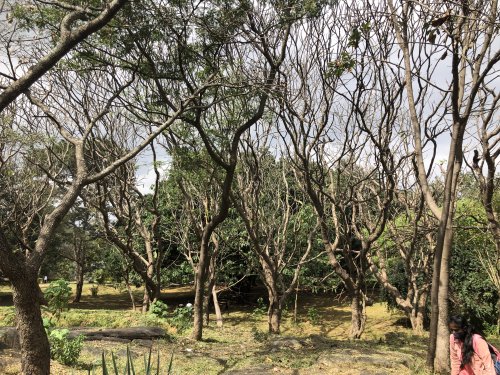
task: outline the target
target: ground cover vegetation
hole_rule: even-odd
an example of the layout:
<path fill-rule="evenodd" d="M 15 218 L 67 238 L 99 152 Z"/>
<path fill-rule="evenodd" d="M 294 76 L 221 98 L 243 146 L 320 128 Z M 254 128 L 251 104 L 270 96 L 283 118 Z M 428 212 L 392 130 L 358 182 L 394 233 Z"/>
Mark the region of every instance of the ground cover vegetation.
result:
<path fill-rule="evenodd" d="M 22 374 L 48 375 L 51 371 L 51 357 L 66 365 L 89 366 L 90 361 L 77 359 L 83 341 L 69 338 L 66 328 L 73 326 L 160 326 L 172 331 L 179 342 L 158 344 L 166 362 L 175 346 L 191 345 L 181 356 L 212 361 L 214 371 L 237 371 L 242 363 L 235 347 L 261 359 L 261 365 L 280 359 L 279 371 L 343 365 L 311 349 L 334 347 L 341 338 L 345 353 L 391 344 L 391 331 L 369 336 L 382 302 L 411 327 L 407 342 L 420 357 L 426 347 L 428 371 L 448 372 L 448 315 L 465 312 L 492 336 L 500 331 L 500 239 L 497 161 L 500 145 L 498 61 L 500 61 L 498 0 L 436 1 L 257 1 L 110 0 L 80 1 L 0 0 L 0 272 L 11 287 L 1 293 L 2 325 L 15 324 L 19 335 Z M 301 336 L 304 318 L 318 335 L 292 343 L 296 354 L 263 355 L 282 334 Z M 180 285 L 190 286 L 183 293 L 167 294 Z M 196 373 L 173 361 L 180 373 Z M 75 292 L 70 294 L 66 281 L 75 281 Z M 396 358 L 402 351 L 383 346 Z M 45 275 L 54 283 L 39 286 Z M 333 313 L 332 306 L 342 310 L 341 318 Z M 212 311 L 216 317 L 216 327 L 209 322 Z M 335 320 L 347 330 L 334 330 Z M 330 303 L 319 303 L 316 292 Z M 133 354 L 117 357 L 130 362 Z"/>

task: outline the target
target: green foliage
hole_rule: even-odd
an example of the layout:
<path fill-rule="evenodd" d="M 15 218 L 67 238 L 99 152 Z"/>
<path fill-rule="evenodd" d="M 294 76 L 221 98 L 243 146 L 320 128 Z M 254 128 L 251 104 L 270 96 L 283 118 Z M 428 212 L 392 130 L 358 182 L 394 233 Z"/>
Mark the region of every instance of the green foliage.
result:
<path fill-rule="evenodd" d="M 78 359 L 83 345 L 83 341 L 84 337 L 81 335 L 73 339 L 68 338 L 69 330 L 65 329 L 54 329 L 55 324 L 53 320 L 60 321 L 62 311 L 68 308 L 68 302 L 71 295 L 71 289 L 67 281 L 63 280 L 57 280 L 50 283 L 44 294 L 48 304 L 45 310 L 50 313 L 50 317 L 43 317 L 43 324 L 47 334 L 50 346 L 51 358 L 56 360 L 65 365 L 74 365 Z"/>
<path fill-rule="evenodd" d="M 484 209 L 478 200 L 466 198 L 460 200 L 457 204 L 456 222 L 457 228 L 454 239 L 453 248 L 453 255 L 450 260 L 450 308 L 453 313 L 464 314 L 468 315 L 475 325 L 482 329 L 488 329 L 488 325 L 496 325 L 498 292 L 489 278 L 486 270 L 480 259 L 486 260 L 489 253 L 492 260 L 496 260 L 496 251 L 490 231 L 481 229 L 478 223 L 486 223 Z"/>
<path fill-rule="evenodd" d="M 390 283 L 397 288 L 400 292 L 402 296 L 406 296 L 408 292 L 408 278 L 405 271 L 404 260 L 397 255 L 386 260 L 387 273 Z M 387 306 L 389 310 L 395 310 L 399 308 L 399 306 L 396 301 L 394 297 L 383 288 L 381 290 L 381 299 L 387 302 Z"/>
<path fill-rule="evenodd" d="M 33 5 L 20 3 L 13 6 L 11 17 L 19 21 L 19 25 L 26 30 L 33 30 L 46 28 L 50 24 L 59 24 L 64 14 L 64 13 L 52 7 L 38 7 L 35 9 Z"/>
<path fill-rule="evenodd" d="M 332 273 L 331 266 L 326 257 L 319 257 L 307 263 L 302 267 L 300 277 L 300 284 L 302 288 L 306 288 L 315 293 L 335 291 L 339 286 L 343 285 L 339 278 L 334 275 L 330 277 L 325 278 L 325 275 L 328 275 Z"/>
<path fill-rule="evenodd" d="M 493 336 L 498 336 L 499 332 L 499 328 L 497 325 L 497 324 L 486 322 L 485 321 L 482 325 L 482 330 L 485 335 L 490 337 Z"/>
<path fill-rule="evenodd" d="M 92 298 L 93 297 L 97 297 L 98 295 L 98 289 L 99 289 L 98 285 L 93 285 L 90 289 Z"/>
<path fill-rule="evenodd" d="M 369 22 L 365 22 L 358 26 L 352 28 L 348 41 L 348 45 L 354 48 L 358 48 L 359 44 L 363 35 L 367 36 L 371 29 L 371 26 Z"/>
<path fill-rule="evenodd" d="M 332 1 L 326 0 L 295 0 L 291 1 L 279 1 L 275 2 L 276 9 L 281 18 L 281 22 L 285 23 L 290 22 L 303 18 L 315 18 L 320 16 L 323 10 L 327 5 L 332 3 Z"/>
<path fill-rule="evenodd" d="M 101 285 L 105 283 L 106 279 L 106 275 L 107 277 L 105 270 L 101 268 L 93 270 L 91 277 L 93 281 Z"/>
<path fill-rule="evenodd" d="M 141 314 L 131 310 L 127 311 L 121 310 L 105 310 L 101 309 L 95 310 L 79 310 L 73 309 L 64 314 L 59 322 L 61 326 L 101 327 L 112 328 L 118 328 L 136 326 L 160 326 L 167 327 L 167 322 L 163 319 L 158 318 L 154 315 L 150 314 Z"/>
<path fill-rule="evenodd" d="M 187 304 L 186 306 L 177 307 L 174 311 L 172 317 L 168 320 L 170 324 L 174 326 L 179 334 L 183 333 L 185 331 L 192 326 L 192 320 L 193 310 L 191 305 Z"/>
<path fill-rule="evenodd" d="M 257 300 L 257 307 L 252 311 L 252 315 L 255 317 L 258 317 L 266 315 L 267 311 L 268 310 L 263 298 L 261 297 L 260 296 Z"/>
<path fill-rule="evenodd" d="M 252 335 L 255 341 L 262 343 L 263 342 L 267 341 L 269 337 L 269 332 L 262 331 L 258 329 L 255 327 L 253 327 L 252 330 Z"/>
<path fill-rule="evenodd" d="M 316 307 L 310 307 L 307 311 L 308 320 L 309 320 L 312 325 L 319 325 L 320 321 L 319 317 L 319 313 Z"/>
<path fill-rule="evenodd" d="M 150 306 L 149 313 L 157 317 L 162 318 L 167 318 L 168 312 L 168 308 L 167 304 L 166 304 L 160 300 L 156 300 L 152 302 Z"/>
<path fill-rule="evenodd" d="M 193 270 L 190 264 L 185 260 L 175 265 L 175 267 L 171 267 L 165 268 L 161 270 L 161 285 L 169 285 L 170 283 L 174 283 L 178 284 L 183 285 L 187 284 L 193 280 Z"/>
<path fill-rule="evenodd" d="M 43 326 L 48 336 L 50 329 L 51 329 L 55 326 L 54 321 L 53 323 L 51 319 L 44 317 L 42 318 Z"/>
<path fill-rule="evenodd" d="M 51 282 L 45 291 L 44 295 L 47 302 L 47 306 L 45 309 L 51 314 L 51 318 L 59 319 L 62 312 L 63 311 L 68 308 L 69 300 L 71 296 L 71 289 L 68 282 L 62 279 Z"/>
<path fill-rule="evenodd" d="M 354 59 L 350 53 L 343 51 L 337 59 L 328 63 L 328 69 L 327 76 L 334 77 L 338 77 L 342 76 L 346 72 L 350 72 L 354 67 L 356 63 L 355 59 Z"/>
<path fill-rule="evenodd" d="M 56 360 L 65 365 L 74 365 L 78 360 L 83 344 L 84 336 L 80 335 L 73 339 L 68 338 L 69 333 L 68 329 L 53 329 L 49 331 L 48 338 L 50 346 L 51 358 Z"/>
<path fill-rule="evenodd" d="M 150 348 L 149 353 L 144 355 L 144 374 L 149 375 L 159 375 L 163 374 L 168 375 L 172 374 L 173 361 L 173 357 L 174 353 L 172 351 L 168 365 L 165 372 L 161 371 L 160 353 L 158 349 L 156 364 L 152 361 L 152 348 Z M 117 364 L 118 360 L 112 351 L 111 354 L 111 361 L 112 365 L 111 370 L 109 370 L 104 351 L 103 350 L 101 357 L 101 364 L 103 375 L 107 374 L 121 375 Z M 136 373 L 134 364 L 133 359 L 131 355 L 129 347 L 127 345 L 127 354 L 125 360 L 125 366 L 123 374 L 128 375 L 135 375 Z M 92 372 L 95 373 L 95 365 L 92 370 Z"/>
<path fill-rule="evenodd" d="M 15 318 L 16 316 L 14 308 L 10 306 L 0 306 L 0 327 L 7 326 L 14 326 L 15 324 Z"/>

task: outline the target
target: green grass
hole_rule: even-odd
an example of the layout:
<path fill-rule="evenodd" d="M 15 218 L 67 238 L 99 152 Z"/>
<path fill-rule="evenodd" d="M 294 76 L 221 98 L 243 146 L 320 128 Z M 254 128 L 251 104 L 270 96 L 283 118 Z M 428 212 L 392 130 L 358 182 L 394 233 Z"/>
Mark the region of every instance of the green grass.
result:
<path fill-rule="evenodd" d="M 166 363 L 174 351 L 173 367 L 174 374 L 199 375 L 220 374 L 230 370 L 248 371 L 252 369 L 259 371 L 282 374 L 336 374 L 355 375 L 378 372 L 388 374 L 408 375 L 412 374 L 427 375 L 425 367 L 426 337 L 415 335 L 408 329 L 397 324 L 402 314 L 388 311 L 384 304 L 378 303 L 367 308 L 368 321 L 362 340 L 352 341 L 347 340 L 350 326 L 350 308 L 334 302 L 330 295 L 306 295 L 299 298 L 298 325 L 293 322 L 291 311 L 284 315 L 282 325 L 282 337 L 300 341 L 300 348 L 277 347 L 274 342 L 280 337 L 272 335 L 262 340 L 256 340 L 254 331 L 267 332 L 267 316 L 252 314 L 253 306 L 242 309 L 232 306 L 229 315 L 224 315 L 224 327 L 218 329 L 214 322 L 204 329 L 204 340 L 198 343 L 190 339 L 191 329 L 180 335 L 163 320 L 131 309 L 127 292 L 110 287 L 100 287 L 98 296 L 93 298 L 87 285 L 81 304 L 74 304 L 69 311 L 64 313 L 58 325 L 72 327 L 123 327 L 157 325 L 166 328 L 175 340 L 161 341 L 154 344 L 154 354 L 159 350 L 162 363 Z M 73 370 L 53 361 L 51 374 L 87 374 L 87 369 L 100 362 L 101 351 L 105 350 L 108 360 L 112 351 L 118 356 L 120 367 L 124 365 L 126 345 L 103 341 L 86 342 L 78 364 Z M 174 290 L 166 290 L 163 294 L 171 310 L 184 298 L 192 298 L 190 287 Z M 130 348 L 135 356 L 137 374 L 141 374 L 143 360 L 142 356 L 148 352 L 148 348 L 131 343 Z M 12 306 L 0 306 L 0 325 L 13 325 L 14 314 Z M 308 312 L 312 306 L 317 310 L 317 321 L 311 322 Z M 12 366 L 3 371 L 7 374 L 19 373 L 19 366 Z M 141 294 L 141 290 L 135 290 L 138 298 Z M 10 293 L 3 288 L 0 293 Z"/>

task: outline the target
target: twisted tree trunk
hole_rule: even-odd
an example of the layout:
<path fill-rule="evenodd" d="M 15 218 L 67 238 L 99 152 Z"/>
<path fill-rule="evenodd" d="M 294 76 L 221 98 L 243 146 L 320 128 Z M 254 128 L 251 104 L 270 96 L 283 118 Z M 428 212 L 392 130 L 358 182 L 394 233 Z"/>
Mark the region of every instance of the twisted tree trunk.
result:
<path fill-rule="evenodd" d="M 48 340 L 43 325 L 40 307 L 41 301 L 43 297 L 39 288 L 36 277 L 32 277 L 29 273 L 24 274 L 19 274 L 11 279 L 13 291 L 13 300 L 16 311 L 16 323 L 21 345 L 21 354 L 22 374 L 27 375 L 50 375 L 50 349 Z"/>

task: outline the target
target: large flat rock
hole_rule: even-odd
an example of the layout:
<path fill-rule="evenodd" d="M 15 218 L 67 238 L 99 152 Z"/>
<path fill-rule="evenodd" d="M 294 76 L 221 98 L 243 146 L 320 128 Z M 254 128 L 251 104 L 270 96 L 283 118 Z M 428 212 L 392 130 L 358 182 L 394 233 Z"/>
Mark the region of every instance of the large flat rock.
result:
<path fill-rule="evenodd" d="M 84 335 L 85 340 L 99 340 L 113 338 L 124 340 L 150 340 L 166 338 L 167 334 L 164 329 L 157 327 L 131 327 L 129 328 L 118 328 L 114 329 L 100 328 L 84 328 L 70 329 L 69 337 L 75 337 L 79 335 Z"/>
<path fill-rule="evenodd" d="M 98 328 L 78 328 L 70 329 L 69 337 L 72 338 L 76 337 L 81 334 L 85 336 L 85 340 L 99 340 L 114 341 L 123 343 L 127 343 L 133 340 L 140 340 L 136 342 L 143 345 L 147 342 L 149 347 L 151 341 L 168 337 L 167 333 L 164 329 L 157 327 L 132 327 L 130 328 L 120 328 L 116 329 Z M 20 343 L 18 334 L 15 327 L 0 327 L 0 349 L 20 349 Z"/>
<path fill-rule="evenodd" d="M 272 375 L 276 373 L 273 369 L 273 367 L 269 365 L 256 365 L 258 366 L 242 369 L 234 370 L 230 370 L 226 372 L 223 373 L 226 375 Z"/>
<path fill-rule="evenodd" d="M 20 344 L 19 337 L 17 331 L 15 327 L 1 327 L 0 330 L 0 349 L 20 349 Z"/>

